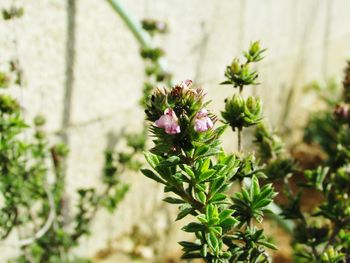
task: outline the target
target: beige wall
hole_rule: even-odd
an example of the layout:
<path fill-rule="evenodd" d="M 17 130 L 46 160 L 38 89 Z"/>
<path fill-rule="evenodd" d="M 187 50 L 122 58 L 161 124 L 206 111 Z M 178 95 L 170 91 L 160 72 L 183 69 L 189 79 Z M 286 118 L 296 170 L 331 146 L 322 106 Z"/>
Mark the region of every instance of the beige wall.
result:
<path fill-rule="evenodd" d="M 63 129 L 67 135 L 71 151 L 68 163 L 68 191 L 72 192 L 76 187 L 94 185 L 100 174 L 108 133 L 119 133 L 123 127 L 134 130 L 141 126 L 142 112 L 136 105 L 141 92 L 143 77 L 143 64 L 138 54 L 138 45 L 119 17 L 104 0 L 76 0 L 76 10 L 65 0 L 22 0 L 25 10 L 23 18 L 9 22 L 0 21 L 0 63 L 12 56 L 18 56 L 25 74 L 26 87 L 17 93 L 29 118 L 40 112 L 49 118 L 47 128 L 53 135 Z M 213 108 L 219 113 L 224 98 L 234 92 L 231 88 L 218 85 L 223 79 L 224 67 L 252 40 L 259 39 L 268 50 L 266 58 L 259 66 L 262 85 L 253 90 L 262 97 L 265 105 L 265 114 L 277 125 L 284 119 L 287 126 L 300 123 L 294 121 L 303 119 L 305 111 L 310 109 L 310 97 L 301 95 L 302 85 L 315 79 L 322 80 L 342 72 L 345 57 L 350 55 L 350 0 L 132 0 L 124 0 L 125 7 L 137 19 L 148 17 L 164 20 L 169 23 L 170 33 L 158 41 L 166 49 L 168 67 L 174 74 L 175 82 L 190 77 L 207 90 L 209 98 L 214 100 Z M 179 248 L 176 244 L 178 225 L 172 223 L 174 209 L 160 203 L 162 188 L 138 174 L 124 174 L 125 180 L 131 184 L 131 189 L 117 212 L 113 216 L 103 212 L 98 214 L 91 237 L 83 241 L 78 253 L 92 256 L 99 250 L 105 248 L 108 241 L 112 250 L 119 246 L 127 251 L 132 241 L 125 238 L 137 222 L 142 221 L 141 232 L 155 241 L 159 235 L 158 248 L 171 244 L 167 249 L 170 253 Z M 287 119 L 282 114 L 286 99 L 292 88 L 294 93 L 293 106 Z M 67 31 L 67 25 L 73 21 L 66 18 L 68 14 L 75 15 L 75 31 Z M 234 149 L 234 144 L 229 133 L 225 136 L 227 149 Z M 0 256 L 12 255 L 15 250 L 0 247 Z M 0 7 L 9 5 L 10 0 L 1 0 Z M 169 236 L 164 238 L 164 231 L 170 227 Z"/>

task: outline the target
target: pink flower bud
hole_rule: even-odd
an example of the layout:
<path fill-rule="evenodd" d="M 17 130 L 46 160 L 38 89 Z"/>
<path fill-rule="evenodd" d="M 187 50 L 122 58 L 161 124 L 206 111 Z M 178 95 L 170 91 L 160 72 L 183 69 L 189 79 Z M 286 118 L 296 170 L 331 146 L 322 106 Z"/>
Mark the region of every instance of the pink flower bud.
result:
<path fill-rule="evenodd" d="M 191 88 L 193 83 L 192 80 L 188 79 L 187 79 L 183 81 L 178 85 L 184 89 L 186 89 Z"/>
<path fill-rule="evenodd" d="M 196 114 L 194 126 L 195 131 L 200 132 L 202 132 L 207 131 L 207 130 L 212 128 L 213 126 L 213 122 L 208 116 L 208 112 L 206 109 L 202 109 Z"/>
<path fill-rule="evenodd" d="M 164 128 L 166 133 L 169 134 L 177 134 L 181 132 L 180 127 L 178 123 L 178 119 L 174 111 L 170 108 L 169 108 L 165 110 L 164 115 L 162 115 L 159 119 L 155 121 L 155 125 L 160 128 Z"/>
<path fill-rule="evenodd" d="M 347 119 L 349 116 L 349 109 L 348 105 L 344 104 L 339 104 L 341 105 L 337 105 L 334 111 L 335 116 L 342 119 Z"/>

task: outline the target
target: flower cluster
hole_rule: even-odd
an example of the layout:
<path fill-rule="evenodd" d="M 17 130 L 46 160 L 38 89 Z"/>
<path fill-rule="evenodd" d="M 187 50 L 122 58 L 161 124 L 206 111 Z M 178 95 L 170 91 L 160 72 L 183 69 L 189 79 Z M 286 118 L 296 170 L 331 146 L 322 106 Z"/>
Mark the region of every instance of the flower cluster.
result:
<path fill-rule="evenodd" d="M 226 154 L 220 146 L 220 136 L 228 125 L 213 129 L 215 117 L 206 110 L 207 103 L 203 103 L 203 90 L 194 88 L 191 80 L 185 80 L 169 90 L 163 90 L 157 89 L 150 98 L 146 111 L 147 118 L 151 123 L 150 129 L 154 137 L 154 148 L 145 153 L 145 158 L 152 169 L 141 169 L 142 173 L 147 177 L 159 183 L 164 185 L 164 191 L 175 195 L 164 198 L 165 202 L 179 205 L 179 211 L 176 221 L 190 215 L 196 216 L 191 222 L 181 229 L 186 232 L 193 233 L 197 239 L 193 242 L 183 241 L 178 243 L 182 246 L 184 252 L 182 259 L 202 258 L 207 263 L 252 262 L 267 262 L 268 256 L 265 248 L 275 249 L 274 245 L 269 242 L 262 230 L 255 227 L 254 222 L 261 222 L 264 214 L 276 195 L 271 184 L 260 187 L 258 177 L 265 176 L 255 170 L 254 157 L 242 159 L 233 154 Z M 240 183 L 246 177 L 251 180 L 250 185 L 243 186 L 241 190 L 230 197 L 227 193 L 233 182 Z M 256 111 L 258 102 L 249 99 L 246 103 L 243 99 L 243 111 L 246 107 L 247 114 Z"/>
<path fill-rule="evenodd" d="M 247 127 L 258 124 L 262 120 L 261 113 L 261 104 L 260 99 L 249 96 L 246 100 L 239 95 L 233 95 L 233 97 L 225 100 L 225 111 L 222 112 L 222 116 L 227 123 L 231 126 L 234 131 L 236 129 L 240 130 L 244 127 Z"/>
<path fill-rule="evenodd" d="M 169 134 L 177 134 L 181 132 L 181 131 L 180 127 L 178 123 L 178 119 L 175 113 L 171 108 L 167 108 L 164 113 L 159 119 L 155 121 L 155 125 L 160 128 L 164 128 L 166 133 Z"/>
<path fill-rule="evenodd" d="M 160 147 L 163 152 L 178 152 L 182 149 L 188 149 L 193 148 L 193 142 L 208 139 L 213 135 L 213 128 L 215 119 L 214 115 L 208 112 L 203 101 L 203 92 L 201 88 L 194 88 L 191 80 L 186 80 L 174 86 L 171 90 L 161 89 L 156 89 L 151 98 L 145 110 L 148 120 L 152 121 L 151 131 L 157 139 L 156 147 Z"/>
<path fill-rule="evenodd" d="M 259 84 L 256 81 L 258 77 L 258 73 L 250 68 L 250 63 L 255 63 L 263 59 L 263 54 L 267 49 L 261 49 L 259 41 L 257 41 L 252 43 L 248 51 L 243 52 L 246 61 L 242 64 L 238 58 L 233 59 L 232 63 L 226 67 L 225 74 L 226 80 L 220 84 L 227 84 L 232 85 L 236 88 L 239 87 L 241 91 L 244 85 L 255 85 Z"/>

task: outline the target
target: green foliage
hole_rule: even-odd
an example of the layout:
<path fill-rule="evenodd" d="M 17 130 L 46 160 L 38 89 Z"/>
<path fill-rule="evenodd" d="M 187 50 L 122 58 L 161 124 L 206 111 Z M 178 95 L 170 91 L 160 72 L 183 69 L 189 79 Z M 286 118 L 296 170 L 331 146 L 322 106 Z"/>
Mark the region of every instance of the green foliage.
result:
<path fill-rule="evenodd" d="M 74 214 L 70 209 L 65 189 L 66 185 L 66 179 L 64 173 L 65 160 L 69 152 L 67 146 L 61 143 L 52 145 L 46 135 L 44 126 L 46 121 L 44 117 L 40 115 L 34 118 L 33 125 L 27 124 L 22 115 L 21 104 L 7 92 L 0 93 L 0 194 L 2 201 L 0 211 L 0 239 L 7 245 L 9 235 L 15 237 L 19 232 L 18 239 L 13 246 L 19 246 L 21 254 L 8 262 L 34 262 L 38 263 L 55 262 L 59 263 L 78 262 L 90 262 L 89 260 L 72 256 L 71 250 L 79 245 L 80 238 L 90 234 L 90 226 L 98 209 L 104 207 L 113 212 L 127 191 L 128 186 L 120 180 L 120 175 L 131 161 L 122 163 L 110 152 L 106 152 L 105 159 L 105 167 L 101 179 L 104 189 L 101 193 L 94 188 L 82 189 L 77 189 L 78 200 Z M 18 59 L 9 62 L 8 72 L 0 72 L 0 88 L 9 88 L 23 85 L 22 72 Z M 20 16 L 23 9 L 12 8 L 8 10 L 3 10 L 4 19 L 9 19 Z M 130 139 L 130 144 L 135 150 L 140 148 L 142 144 L 141 139 Z"/>
<path fill-rule="evenodd" d="M 24 9 L 23 7 L 19 7 L 12 5 L 10 8 L 6 9 L 2 9 L 2 15 L 4 20 L 8 20 L 16 18 L 18 18 L 22 17 L 24 13 Z"/>
<path fill-rule="evenodd" d="M 142 28 L 146 31 L 152 36 L 153 36 L 157 33 L 158 33 L 162 34 L 167 32 L 167 25 L 163 22 L 157 20 L 151 19 L 143 19 L 141 22 Z"/>
<path fill-rule="evenodd" d="M 260 188 L 255 169 L 254 157 L 239 158 L 233 154 L 226 154 L 220 147 L 220 137 L 226 126 L 216 128 L 210 127 L 205 130 L 196 130 L 195 127 L 198 116 L 208 104 L 203 101 L 203 90 L 192 88 L 191 82 L 187 81 L 179 84 L 170 90 L 162 90 L 156 89 L 148 102 L 146 111 L 147 119 L 152 122 L 159 120 L 167 109 L 172 109 L 178 118 L 166 117 L 180 126 L 179 132 L 173 133 L 166 133 L 165 129 L 153 123 L 150 129 L 154 138 L 155 147 L 145 154 L 146 159 L 152 169 L 141 169 L 142 173 L 147 177 L 164 185 L 164 192 L 171 193 L 176 197 L 171 196 L 164 198 L 165 202 L 179 205 L 179 211 L 176 221 L 188 216 L 196 217 L 181 229 L 186 232 L 193 233 L 195 237 L 195 242 L 184 241 L 178 242 L 183 248 L 183 259 L 201 258 L 208 262 L 235 262 L 250 259 L 246 262 L 270 262 L 265 248 L 276 248 L 264 237 L 262 229 L 258 230 L 253 224 L 262 221 L 263 214 L 268 211 L 267 206 L 272 202 L 272 198 L 276 195 L 271 185 L 266 185 Z M 252 178 L 252 183 L 248 190 L 244 188 L 230 199 L 228 192 L 233 182 L 241 182 L 244 177 Z M 215 116 L 210 115 L 211 119 L 216 120 Z M 252 102 L 246 107 L 252 107 Z M 260 171 L 259 176 L 264 176 Z"/>
<path fill-rule="evenodd" d="M 333 82 L 329 82 L 325 88 L 314 86 L 326 104 L 327 108 L 321 112 L 312 115 L 306 127 L 304 138 L 307 142 L 320 145 L 329 158 L 315 169 L 303 171 L 304 178 L 298 185 L 297 189 L 292 189 L 288 179 L 295 177 L 300 172 L 293 167 L 294 160 L 281 152 L 278 147 L 274 147 L 279 140 L 274 139 L 272 133 L 261 130 L 256 131 L 256 142 L 265 165 L 264 171 L 271 181 L 282 179 L 284 186 L 283 190 L 289 202 L 282 209 L 282 215 L 287 219 L 293 220 L 296 226 L 293 232 L 293 246 L 295 262 L 335 262 L 339 263 L 348 262 L 350 253 L 348 239 L 350 231 L 350 201 L 349 197 L 350 189 L 350 155 L 349 124 L 348 83 L 350 71 L 348 66 L 344 82 L 343 98 L 339 98 L 339 88 L 335 86 Z M 320 201 L 316 202 L 312 210 L 308 213 L 302 209 L 301 197 L 310 190 L 317 192 L 321 197 Z M 280 175 L 279 171 L 283 171 Z"/>
<path fill-rule="evenodd" d="M 238 218 L 241 223 L 250 223 L 251 220 L 254 219 L 260 223 L 262 222 L 264 212 L 268 212 L 267 207 L 273 200 L 273 198 L 278 194 L 274 192 L 271 184 L 266 184 L 260 189 L 259 183 L 257 177 L 253 176 L 251 184 L 249 188 L 243 187 L 241 192 L 236 193 L 232 198 L 233 202 L 232 209 L 236 210 L 234 215 Z"/>
<path fill-rule="evenodd" d="M 35 262 L 78 262 L 70 257 L 69 250 L 78 245 L 80 237 L 89 234 L 90 225 L 98 208 L 103 206 L 113 211 L 122 199 L 127 190 L 127 186 L 120 181 L 114 161 L 110 153 L 106 153 L 106 162 L 103 177 L 103 181 L 106 186 L 106 191 L 100 194 L 94 189 L 78 189 L 79 200 L 77 206 L 77 211 L 69 224 L 66 220 L 66 212 L 65 179 L 62 173 L 62 163 L 68 152 L 67 148 L 61 144 L 54 145 L 50 147 L 43 128 L 45 120 L 42 116 L 37 116 L 34 121 L 35 125 L 33 129 L 24 122 L 17 101 L 6 95 L 0 95 L 0 114 L 1 118 L 0 125 L 0 178 L 0 193 L 5 200 L 0 212 L 0 227 L 1 239 L 6 239 L 14 230 L 23 229 L 46 229 L 42 235 L 33 237 L 32 241 L 22 247 L 23 254 L 12 262 L 27 262 L 28 257 L 33 258 Z M 33 138 L 25 140 L 23 134 L 30 132 L 33 131 Z M 54 177 L 54 183 L 48 183 L 49 175 Z M 65 261 L 61 258 L 68 258 Z"/>
<path fill-rule="evenodd" d="M 244 51 L 243 54 L 246 60 L 245 63 L 240 63 L 240 60 L 237 58 L 233 59 L 232 64 L 226 67 L 225 76 L 227 80 L 220 84 L 229 84 L 234 86 L 235 88 L 238 87 L 241 89 L 247 85 L 257 85 L 256 79 L 258 78 L 258 73 L 250 69 L 251 63 L 255 63 L 263 59 L 263 54 L 267 49 L 261 49 L 259 41 L 252 43 L 248 51 Z"/>
<path fill-rule="evenodd" d="M 259 156 L 263 161 L 275 158 L 281 155 L 284 151 L 284 144 L 275 131 L 272 131 L 270 127 L 269 128 L 267 124 L 261 123 L 259 124 L 258 124 L 255 130 L 255 134 L 254 135 L 255 139 L 254 143 L 255 143 L 258 149 L 258 154 Z"/>
<path fill-rule="evenodd" d="M 261 114 L 261 104 L 260 100 L 250 96 L 246 99 L 248 100 L 243 99 L 240 95 L 233 95 L 232 99 L 225 99 L 225 111 L 222 112 L 222 117 L 224 118 L 225 122 L 229 124 L 234 131 L 235 129 L 242 130 L 243 127 L 247 127 L 255 125 L 259 123 L 262 119 Z"/>

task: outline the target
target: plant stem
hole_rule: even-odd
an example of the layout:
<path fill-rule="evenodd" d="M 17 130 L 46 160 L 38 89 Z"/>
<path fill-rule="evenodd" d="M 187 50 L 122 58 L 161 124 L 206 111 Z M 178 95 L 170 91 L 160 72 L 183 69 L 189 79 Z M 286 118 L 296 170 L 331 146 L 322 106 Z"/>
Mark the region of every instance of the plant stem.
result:
<path fill-rule="evenodd" d="M 242 128 L 239 128 L 238 131 L 238 151 L 241 152 L 242 150 Z"/>
<path fill-rule="evenodd" d="M 243 136 L 242 131 L 243 127 L 240 127 L 238 130 L 238 135 L 237 133 L 238 139 L 238 151 L 241 152 L 242 152 L 243 148 L 242 150 L 242 138 Z M 243 91 L 243 85 L 240 85 L 239 88 L 239 94 L 241 95 Z"/>
<path fill-rule="evenodd" d="M 125 24 L 132 33 L 136 39 L 142 49 L 148 49 L 152 48 L 151 40 L 151 36 L 143 30 L 139 22 L 134 19 L 133 18 L 125 9 L 121 3 L 117 0 L 107 0 L 107 1 L 120 17 L 123 20 Z M 160 59 L 159 59 L 155 62 L 159 69 L 164 72 L 167 72 L 164 60 Z M 170 79 L 168 85 L 173 86 L 173 84 Z"/>

